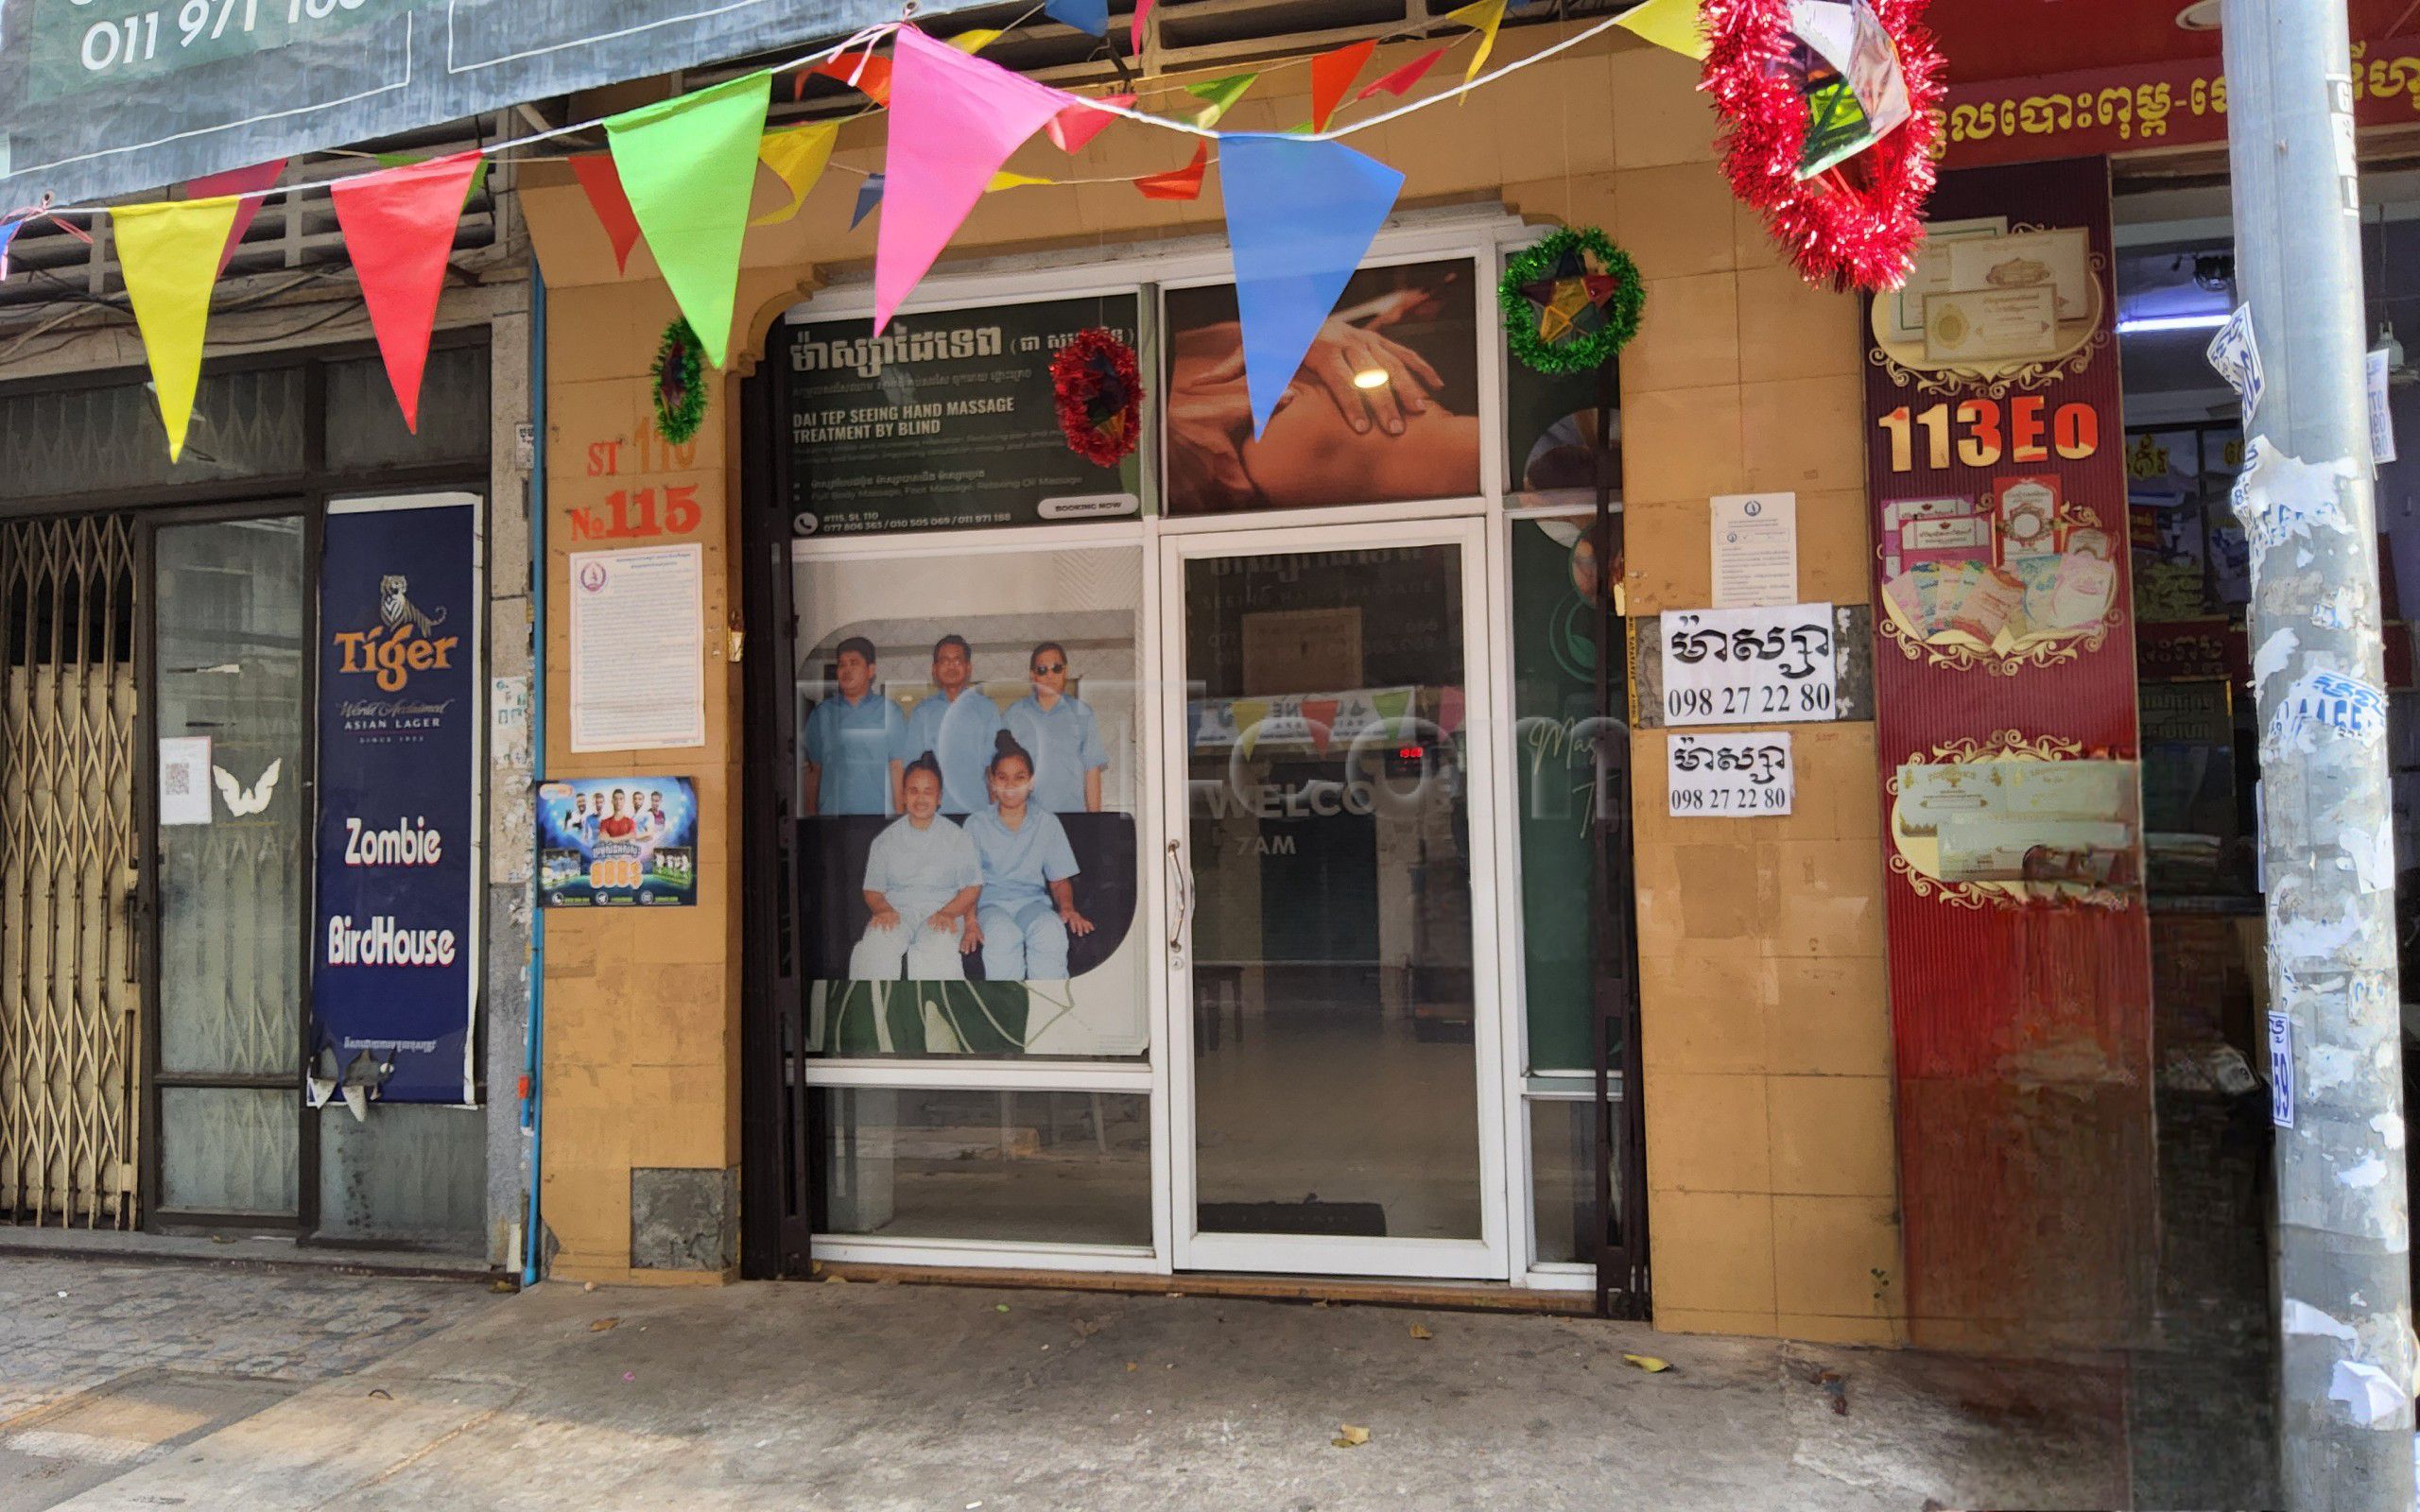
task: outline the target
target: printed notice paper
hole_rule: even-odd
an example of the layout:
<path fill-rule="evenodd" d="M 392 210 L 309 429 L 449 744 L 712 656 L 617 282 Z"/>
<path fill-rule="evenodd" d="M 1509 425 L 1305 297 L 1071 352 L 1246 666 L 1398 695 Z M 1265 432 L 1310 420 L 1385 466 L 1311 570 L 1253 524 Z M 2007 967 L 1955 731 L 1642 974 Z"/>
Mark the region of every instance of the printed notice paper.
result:
<path fill-rule="evenodd" d="M 1668 815 L 1673 817 L 1785 816 L 1791 813 L 1794 796 L 1793 738 L 1789 730 L 1768 730 L 1740 733 L 1704 734 L 1675 730 L 1668 742 Z"/>
<path fill-rule="evenodd" d="M 692 747 L 704 743 L 702 595 L 702 547 L 694 544 L 574 554 L 570 557 L 571 749 L 577 752 Z"/>
<path fill-rule="evenodd" d="M 212 738 L 207 736 L 192 737 L 162 737 L 159 741 L 159 823 L 164 826 L 206 825 L 213 821 L 211 792 Z"/>
<path fill-rule="evenodd" d="M 1797 539 L 1794 492 L 1721 496 L 1712 498 L 1712 603 L 1715 608 L 1740 608 L 1791 604 L 1797 601 Z"/>

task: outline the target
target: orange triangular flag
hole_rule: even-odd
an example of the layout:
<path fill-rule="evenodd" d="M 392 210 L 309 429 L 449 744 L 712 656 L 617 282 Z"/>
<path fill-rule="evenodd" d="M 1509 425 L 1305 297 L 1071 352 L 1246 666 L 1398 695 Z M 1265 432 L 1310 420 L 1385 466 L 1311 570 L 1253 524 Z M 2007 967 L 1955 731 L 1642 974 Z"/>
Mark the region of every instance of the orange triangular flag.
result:
<path fill-rule="evenodd" d="M 861 92 L 878 105 L 888 106 L 890 99 L 893 63 L 890 58 L 867 54 L 852 58 L 836 58 L 813 66 L 807 73 L 835 78 Z"/>
<path fill-rule="evenodd" d="M 618 272 L 626 272 L 629 256 L 640 239 L 640 229 L 610 153 L 572 156 L 568 161 L 600 224 L 610 239 Z"/>
<path fill-rule="evenodd" d="M 1132 181 L 1145 198 L 1166 200 L 1198 200 L 1202 188 L 1207 158 L 1207 140 L 1198 142 L 1195 156 L 1186 167 L 1140 177 Z"/>
<path fill-rule="evenodd" d="M 1357 100 L 1365 100 L 1381 92 L 1400 98 L 1429 71 L 1444 55 L 1446 47 L 1438 47 L 1363 87 L 1355 96 Z"/>
<path fill-rule="evenodd" d="M 483 155 L 475 149 L 340 180 L 331 188 L 335 212 L 361 285 L 367 310 L 408 430 L 415 432 L 425 361 L 447 264 L 466 194 Z"/>
<path fill-rule="evenodd" d="M 1104 111 L 1083 104 L 1070 104 L 1043 128 L 1049 139 L 1064 152 L 1078 153 L 1096 136 L 1117 117 Z M 1114 94 L 1098 97 L 1101 104 L 1121 109 L 1131 107 L 1138 97 L 1132 94 Z"/>
<path fill-rule="evenodd" d="M 1371 38 L 1313 58 L 1311 64 L 1312 129 L 1324 131 L 1338 105 L 1374 52 L 1376 42 Z"/>

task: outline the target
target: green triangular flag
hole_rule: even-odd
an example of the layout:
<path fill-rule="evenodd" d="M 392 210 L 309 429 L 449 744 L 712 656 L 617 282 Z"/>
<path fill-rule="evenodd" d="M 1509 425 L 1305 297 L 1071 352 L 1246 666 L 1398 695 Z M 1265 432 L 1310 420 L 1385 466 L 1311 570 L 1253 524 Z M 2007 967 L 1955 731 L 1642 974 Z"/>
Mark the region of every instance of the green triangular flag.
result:
<path fill-rule="evenodd" d="M 1207 102 L 1208 108 L 1196 116 L 1195 125 L 1204 128 L 1212 126 L 1242 96 L 1259 77 L 1256 71 L 1184 86 L 1186 92 Z"/>
<path fill-rule="evenodd" d="M 734 315 L 739 261 L 758 164 L 758 152 L 769 103 L 770 73 L 760 71 L 701 91 L 615 115 L 606 122 L 613 160 L 635 218 L 681 309 L 717 369 L 724 367 Z"/>

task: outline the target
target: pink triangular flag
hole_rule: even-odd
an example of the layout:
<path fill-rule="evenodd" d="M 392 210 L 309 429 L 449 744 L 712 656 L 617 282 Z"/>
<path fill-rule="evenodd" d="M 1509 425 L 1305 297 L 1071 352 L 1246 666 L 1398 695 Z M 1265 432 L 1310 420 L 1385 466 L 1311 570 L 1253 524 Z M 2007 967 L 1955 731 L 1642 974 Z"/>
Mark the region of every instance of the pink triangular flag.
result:
<path fill-rule="evenodd" d="M 1081 103 L 1066 106 L 1043 128 L 1050 140 L 1065 153 L 1078 152 L 1117 117 L 1106 112 Z M 1116 94 L 1098 97 L 1098 104 L 1121 109 L 1131 107 L 1138 97 L 1132 94 Z"/>
<path fill-rule="evenodd" d="M 896 34 L 884 211 L 876 246 L 874 328 L 877 335 L 939 255 L 1011 153 L 1071 103 L 1073 97 L 904 26 Z"/>
<path fill-rule="evenodd" d="M 408 428 L 416 433 L 418 405 L 429 343 L 449 255 L 469 186 L 483 155 L 475 149 L 340 180 L 331 189 L 335 212 L 361 284 L 364 300 L 391 382 Z"/>
<path fill-rule="evenodd" d="M 1155 0 L 1138 0 L 1130 26 L 1130 49 L 1132 54 L 1138 56 L 1143 52 L 1148 20 Z"/>
<path fill-rule="evenodd" d="M 238 197 L 229 238 L 220 259 L 218 272 L 223 276 L 243 238 L 267 199 L 262 192 L 273 185 L 286 165 L 287 159 L 281 157 L 263 163 L 204 176 L 183 184 L 183 198 L 192 199 Z"/>
<path fill-rule="evenodd" d="M 574 155 L 567 160 L 609 240 L 619 272 L 626 272 L 629 257 L 641 238 L 641 231 L 610 153 Z"/>

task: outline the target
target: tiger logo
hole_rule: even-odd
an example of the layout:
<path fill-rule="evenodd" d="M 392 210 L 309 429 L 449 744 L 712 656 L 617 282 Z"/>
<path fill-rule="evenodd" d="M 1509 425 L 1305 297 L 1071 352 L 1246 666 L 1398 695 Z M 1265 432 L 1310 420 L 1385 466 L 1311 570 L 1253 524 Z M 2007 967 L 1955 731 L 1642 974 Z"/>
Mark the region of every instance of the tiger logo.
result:
<path fill-rule="evenodd" d="M 381 610 L 384 623 L 390 631 L 408 621 L 423 637 L 428 635 L 446 619 L 447 610 L 441 608 L 432 615 L 420 610 L 408 597 L 406 577 L 402 575 L 388 575 L 381 579 Z"/>

